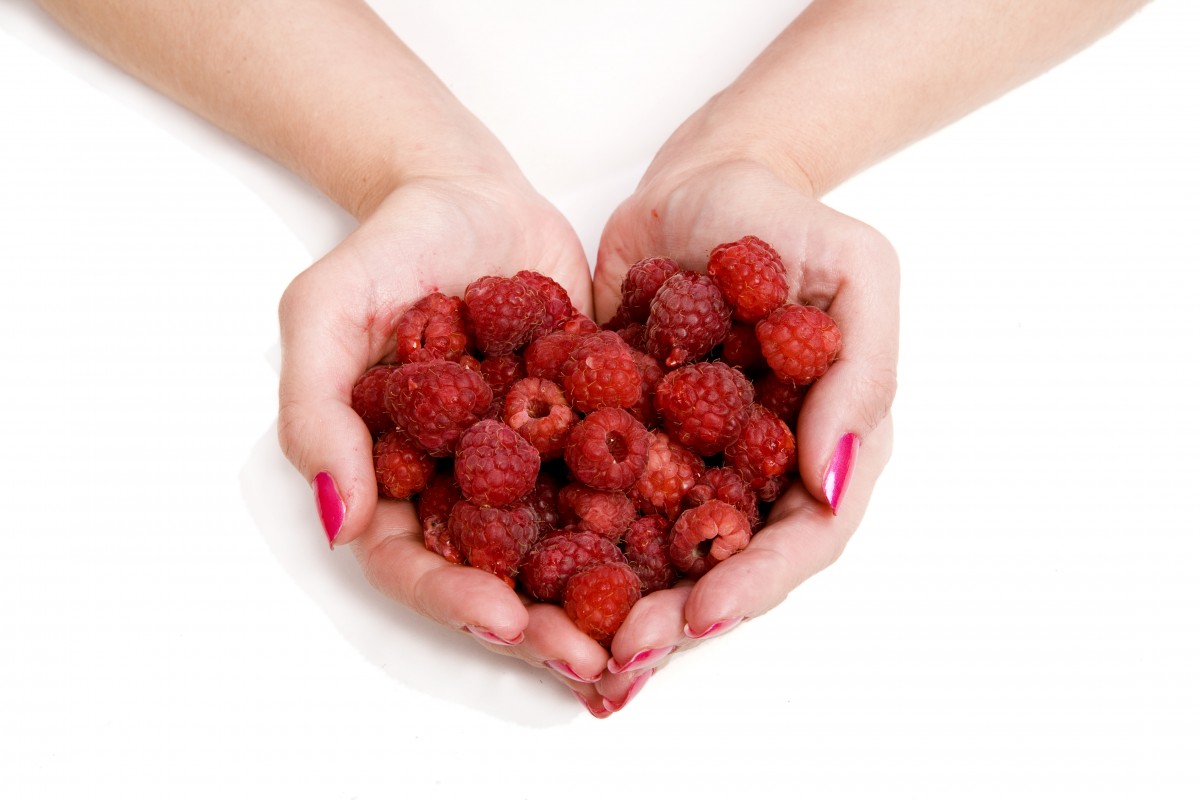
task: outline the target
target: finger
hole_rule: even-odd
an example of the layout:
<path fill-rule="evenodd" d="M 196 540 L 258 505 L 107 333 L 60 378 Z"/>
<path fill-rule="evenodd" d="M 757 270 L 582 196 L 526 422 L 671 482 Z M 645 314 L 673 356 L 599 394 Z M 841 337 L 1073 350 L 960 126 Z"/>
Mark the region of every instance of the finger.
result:
<path fill-rule="evenodd" d="M 692 586 L 691 582 L 682 582 L 674 587 L 651 593 L 640 599 L 630 612 L 614 637 L 612 648 L 613 655 L 608 664 L 608 669 L 596 688 L 602 699 L 603 707 L 610 712 L 615 712 L 626 706 L 656 671 L 664 666 L 675 652 L 692 644 L 685 635 L 685 623 L 683 611 Z"/>
<path fill-rule="evenodd" d="M 834 516 L 823 501 L 812 497 L 801 484 L 794 484 L 777 502 L 765 527 L 753 536 L 747 549 L 718 564 L 698 581 L 688 597 L 684 612 L 689 635 L 707 638 L 726 632 L 744 620 L 763 613 L 781 602 L 792 589 L 837 560 L 865 512 L 871 491 L 891 452 L 891 416 L 885 418 L 863 442 L 859 455 L 857 479 L 844 497 L 841 511 Z"/>
<path fill-rule="evenodd" d="M 828 228 L 835 232 L 831 242 L 828 236 L 810 238 L 800 291 L 802 301 L 822 305 L 841 330 L 842 349 L 828 371 L 814 383 L 806 395 L 797 424 L 797 455 L 801 477 L 810 494 L 822 500 L 837 514 L 853 475 L 857 450 L 889 411 L 896 393 L 899 325 L 899 269 L 893 248 L 870 228 L 830 211 L 837 218 L 829 221 Z"/>
<path fill-rule="evenodd" d="M 382 593 L 425 617 L 453 629 L 470 633 L 483 642 L 500 646 L 521 644 L 530 619 L 527 609 L 515 592 L 499 578 L 481 569 L 454 564 L 427 549 L 413 505 L 408 502 L 380 500 L 370 524 L 354 541 L 354 551 L 369 582 Z"/>
<path fill-rule="evenodd" d="M 370 432 L 350 406 L 351 391 L 357 378 L 384 355 L 392 319 L 377 319 L 365 326 L 350 315 L 369 320 L 375 315 L 363 310 L 364 298 L 340 290 L 335 268 L 321 262 L 296 278 L 283 295 L 279 310 L 282 350 L 278 430 L 279 442 L 288 459 L 313 486 L 318 512 L 331 546 L 351 541 L 364 530 L 373 514 L 377 495 Z"/>

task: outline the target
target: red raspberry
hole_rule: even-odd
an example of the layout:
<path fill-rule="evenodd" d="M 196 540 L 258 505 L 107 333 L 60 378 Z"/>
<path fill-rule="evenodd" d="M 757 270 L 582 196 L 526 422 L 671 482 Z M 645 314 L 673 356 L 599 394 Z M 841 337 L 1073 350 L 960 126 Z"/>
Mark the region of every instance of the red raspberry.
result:
<path fill-rule="evenodd" d="M 377 438 L 382 434 L 397 427 L 386 405 L 388 377 L 397 367 L 390 365 L 379 365 L 369 369 L 357 380 L 352 389 L 351 400 L 351 407 L 364 421 L 373 438 Z"/>
<path fill-rule="evenodd" d="M 513 275 L 515 280 L 524 284 L 542 299 L 544 310 L 543 318 L 534 333 L 533 338 L 559 328 L 577 314 L 576 310 L 567 291 L 556 281 L 550 277 L 534 271 L 522 270 Z"/>
<path fill-rule="evenodd" d="M 751 527 L 744 514 L 731 505 L 719 500 L 711 500 L 697 507 L 683 511 L 672 527 L 669 554 L 672 561 L 677 568 L 693 579 L 699 578 L 719 562 L 744 549 L 750 543 Z"/>
<path fill-rule="evenodd" d="M 630 566 L 638 576 L 643 594 L 668 588 L 678 579 L 678 573 L 669 556 L 669 547 L 671 522 L 665 518 L 657 515 L 639 517 L 631 526 L 625 537 L 624 552 Z"/>
<path fill-rule="evenodd" d="M 598 332 L 600 329 L 595 321 L 583 314 L 578 313 L 563 325 L 562 330 L 578 335 L 584 335 Z"/>
<path fill-rule="evenodd" d="M 632 487 L 646 466 L 651 435 L 627 410 L 616 408 L 601 408 L 589 414 L 572 428 L 567 440 L 564 458 L 573 475 L 581 482 L 593 488 L 604 490 L 626 490 Z"/>
<path fill-rule="evenodd" d="M 463 499 L 452 508 L 448 523 L 450 541 L 463 556 L 468 565 L 488 571 L 503 579 L 510 587 L 515 586 L 514 577 L 524 557 L 538 539 L 540 533 L 535 513 L 530 506 L 523 504 L 501 507 L 479 507 Z"/>
<path fill-rule="evenodd" d="M 634 322 L 644 322 L 649 318 L 651 303 L 659 289 L 667 279 L 682 271 L 678 263 L 672 259 L 664 257 L 650 257 L 633 264 L 622 280 L 621 289 L 621 306 L 630 320 Z"/>
<path fill-rule="evenodd" d="M 603 563 L 576 573 L 567 582 L 563 596 L 563 608 L 567 615 L 579 628 L 606 648 L 610 646 L 615 633 L 641 595 L 639 578 L 629 565 L 622 563 Z"/>
<path fill-rule="evenodd" d="M 565 531 L 552 534 L 537 543 L 525 558 L 519 573 L 521 583 L 528 593 L 540 600 L 552 602 L 561 602 L 566 583 L 577 572 L 601 563 L 619 563 L 625 561 L 622 552 L 610 539 L 590 531 Z"/>
<path fill-rule="evenodd" d="M 754 327 L 746 324 L 734 323 L 721 348 L 721 360 L 726 363 L 747 373 L 753 374 L 767 369 L 767 364 L 763 355 Z"/>
<path fill-rule="evenodd" d="M 399 499 L 407 499 L 425 488 L 434 470 L 434 462 L 425 451 L 412 443 L 404 433 L 393 431 L 382 436 L 373 448 L 375 470 L 379 492 L 384 496 Z"/>
<path fill-rule="evenodd" d="M 758 528 L 760 517 L 758 505 L 759 497 L 735 469 L 727 467 L 705 469 L 688 492 L 684 500 L 684 507 L 693 508 L 713 499 L 720 500 L 733 506 L 746 515 L 753 531 Z"/>
<path fill-rule="evenodd" d="M 658 416 L 654 404 L 654 398 L 657 387 L 665 374 L 663 367 L 657 359 L 647 353 L 633 349 L 632 354 L 641 379 L 641 394 L 637 403 L 629 409 L 630 413 L 644 425 L 648 428 L 658 426 Z"/>
<path fill-rule="evenodd" d="M 566 395 L 573 408 L 585 413 L 604 407 L 630 408 L 639 401 L 641 389 L 641 378 L 630 349 L 617 334 L 609 331 L 600 331 L 584 337 L 573 350 L 562 369 L 562 383 Z"/>
<path fill-rule="evenodd" d="M 524 497 L 534 488 L 540 465 L 540 457 L 537 450 L 508 425 L 494 420 L 482 420 L 463 432 L 456 450 L 454 468 L 456 480 L 465 498 L 476 505 L 497 507 L 508 505 Z"/>
<path fill-rule="evenodd" d="M 589 530 L 616 541 L 622 537 L 637 516 L 637 511 L 632 499 L 622 492 L 597 490 L 576 481 L 561 489 L 558 500 L 561 525 L 576 525 L 581 529 Z"/>
<path fill-rule="evenodd" d="M 675 367 L 704 355 L 710 351 L 726 337 L 730 327 L 731 308 L 712 279 L 705 275 L 684 271 L 666 279 L 651 304 L 646 330 L 647 352 L 664 362 L 667 367 Z"/>
<path fill-rule="evenodd" d="M 528 345 L 523 353 L 527 376 L 542 378 L 557 382 L 561 380 L 563 367 L 578 344 L 582 339 L 582 335 L 562 330 L 557 330 L 537 338 Z"/>
<path fill-rule="evenodd" d="M 450 513 L 455 504 L 463 499 L 460 491 L 454 481 L 453 474 L 449 472 L 438 472 L 433 475 L 427 486 L 420 494 L 417 501 L 417 514 L 422 526 L 424 540 L 426 548 L 453 563 L 460 564 L 464 563 L 464 557 L 450 541 L 448 525 Z"/>
<path fill-rule="evenodd" d="M 493 355 L 515 351 L 529 342 L 537 328 L 543 323 L 546 313 L 544 303 L 535 291 L 523 282 L 499 276 L 484 276 L 467 285 L 464 295 L 468 321 L 474 334 L 478 349 L 486 355 Z"/>
<path fill-rule="evenodd" d="M 773 372 L 769 371 L 754 381 L 756 402 L 773 413 L 786 423 L 793 426 L 797 423 L 799 414 L 808 385 L 801 386 L 779 377 Z"/>
<path fill-rule="evenodd" d="M 770 245 L 754 236 L 747 236 L 735 242 L 719 245 L 711 251 L 707 270 L 733 308 L 733 317 L 740 322 L 755 323 L 786 301 L 788 288 L 785 271 L 780 257 Z"/>
<path fill-rule="evenodd" d="M 479 364 L 479 370 L 492 392 L 492 401 L 485 415 L 486 418 L 497 419 L 501 417 L 506 396 L 513 383 L 526 376 L 523 358 L 514 353 L 505 353 L 500 355 L 486 356 Z"/>
<path fill-rule="evenodd" d="M 501 417 L 503 421 L 537 449 L 543 461 L 562 456 L 568 435 L 578 419 L 578 414 L 569 406 L 561 388 L 555 383 L 546 379 L 528 377 L 514 382 L 506 397 Z"/>
<path fill-rule="evenodd" d="M 788 304 L 779 307 L 757 323 L 756 332 L 766 361 L 778 376 L 798 384 L 808 384 L 823 375 L 836 357 L 841 347 L 841 334 L 833 319 L 817 307 Z"/>
<path fill-rule="evenodd" d="M 704 469 L 704 463 L 699 456 L 675 442 L 664 432 L 655 430 L 651 435 L 647 464 L 630 493 L 644 514 L 658 514 L 672 520 L 679 514 L 684 497 Z"/>
<path fill-rule="evenodd" d="M 627 325 L 614 330 L 629 347 L 635 351 L 644 351 L 645 347 L 645 323 L 631 323 Z"/>
<path fill-rule="evenodd" d="M 396 327 L 397 359 L 399 363 L 439 359 L 454 361 L 468 350 L 472 343 L 467 328 L 465 317 L 465 305 L 460 298 L 432 292 L 419 300 L 401 315 Z"/>
<path fill-rule="evenodd" d="M 725 464 L 736 470 L 761 499 L 768 500 L 763 491 L 777 495 L 781 488 L 778 484 L 772 490 L 772 481 L 796 468 L 796 443 L 791 428 L 775 415 L 756 403 L 752 408 L 740 435 L 724 452 Z"/>
<path fill-rule="evenodd" d="M 720 362 L 701 362 L 684 366 L 666 375 L 657 386 L 654 402 L 665 428 L 676 441 L 703 456 L 711 456 L 721 451 L 736 439 L 746 419 L 749 408 L 753 401 L 753 385 L 740 372 Z"/>
<path fill-rule="evenodd" d="M 539 471 L 534 488 L 522 501 L 530 505 L 537 515 L 541 532 L 546 533 L 560 527 L 560 517 L 558 509 L 558 497 L 561 490 L 566 485 L 566 481 L 557 474 L 557 470 L 544 468 Z"/>
<path fill-rule="evenodd" d="M 452 453 L 462 431 L 474 424 L 485 414 L 491 402 L 491 392 L 483 378 L 476 372 L 452 362 L 435 360 L 405 364 L 393 371 L 389 377 L 387 389 L 387 405 L 397 426 L 434 457 L 444 457 Z"/>

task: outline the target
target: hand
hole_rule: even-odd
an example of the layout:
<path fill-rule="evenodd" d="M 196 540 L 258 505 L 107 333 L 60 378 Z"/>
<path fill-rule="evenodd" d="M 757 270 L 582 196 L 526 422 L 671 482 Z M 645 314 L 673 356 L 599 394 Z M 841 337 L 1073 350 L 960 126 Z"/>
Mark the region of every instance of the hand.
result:
<path fill-rule="evenodd" d="M 635 192 L 612 216 L 601 239 L 594 288 L 599 320 L 608 319 L 620 302 L 620 283 L 629 265 L 646 256 L 672 256 L 687 269 L 704 270 L 709 249 L 751 233 L 774 245 L 789 270 L 790 302 L 800 300 L 823 307 L 838 323 L 844 340 L 839 358 L 806 395 L 796 430 L 800 477 L 778 501 L 766 524 L 744 551 L 723 562 L 697 581 L 648 595 L 639 602 L 616 635 L 612 646 L 613 662 L 599 689 L 611 709 L 623 705 L 632 685 L 677 650 L 724 631 L 779 604 L 793 588 L 837 559 L 864 513 L 873 486 L 890 454 L 892 434 L 889 411 L 895 389 L 898 325 L 898 264 L 891 245 L 872 228 L 831 210 L 811 197 L 802 179 L 781 177 L 780 172 L 756 160 L 698 160 L 683 156 L 678 136 L 664 148 Z M 631 669 L 620 669 L 637 656 Z"/>
<path fill-rule="evenodd" d="M 591 314 L 590 274 L 581 246 L 566 220 L 512 169 L 499 175 L 418 178 L 389 193 L 344 242 L 300 275 L 287 288 L 280 306 L 283 358 L 280 388 L 279 439 L 289 459 L 313 486 L 331 545 L 351 544 L 369 581 L 384 594 L 440 624 L 473 633 L 490 649 L 521 658 L 537 666 L 559 664 L 554 674 L 598 707 L 593 687 L 568 675 L 591 679 L 603 673 L 609 652 L 578 630 L 558 606 L 525 603 L 503 581 L 480 569 L 455 565 L 426 549 L 413 503 L 378 499 L 370 434 L 350 405 L 351 389 L 359 375 L 393 349 L 392 328 L 400 312 L 433 289 L 461 296 L 467 283 L 484 274 L 512 274 L 524 268 L 538 269 L 563 285 L 580 311 Z"/>

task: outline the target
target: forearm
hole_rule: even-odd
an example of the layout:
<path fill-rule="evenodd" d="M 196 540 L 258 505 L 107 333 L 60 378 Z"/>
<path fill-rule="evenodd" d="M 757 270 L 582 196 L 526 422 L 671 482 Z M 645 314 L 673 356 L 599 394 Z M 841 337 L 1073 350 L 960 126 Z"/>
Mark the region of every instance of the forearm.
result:
<path fill-rule="evenodd" d="M 368 7 L 357 0 L 156 0 L 41 0 L 41 4 L 62 24 L 118 65 L 306 178 L 343 207 L 360 218 L 371 211 L 392 187 L 416 176 L 490 169 L 507 159 L 502 147 Z"/>
<path fill-rule="evenodd" d="M 992 100 L 1074 54 L 1116 27 L 1148 0 L 815 0 L 741 75 L 684 126 L 683 138 L 700 141 L 711 152 L 750 156 L 772 164 L 796 184 L 819 195 L 868 166 Z"/>

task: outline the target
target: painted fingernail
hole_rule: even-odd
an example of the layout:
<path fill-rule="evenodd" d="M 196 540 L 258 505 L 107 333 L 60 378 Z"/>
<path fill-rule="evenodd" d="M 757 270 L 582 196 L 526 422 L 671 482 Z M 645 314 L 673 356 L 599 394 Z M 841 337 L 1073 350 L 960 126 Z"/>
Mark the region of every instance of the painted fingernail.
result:
<path fill-rule="evenodd" d="M 745 617 L 721 620 L 712 624 L 707 628 L 699 632 L 694 631 L 689 625 L 685 623 L 684 630 L 684 634 L 690 638 L 695 639 L 703 639 L 714 638 L 731 630 L 743 622 Z"/>
<path fill-rule="evenodd" d="M 580 676 L 566 661 L 555 659 L 551 659 L 543 662 L 546 667 L 573 681 L 589 684 L 597 683 L 602 678 L 599 675 L 591 678 Z"/>
<path fill-rule="evenodd" d="M 588 711 L 592 716 L 598 719 L 604 719 L 610 716 L 612 712 L 602 705 L 598 708 L 593 706 L 586 696 L 578 692 L 572 690 L 573 694 Z"/>
<path fill-rule="evenodd" d="M 484 628 L 472 625 L 465 625 L 464 630 L 480 639 L 482 641 L 491 644 L 505 646 L 513 646 L 521 643 L 524 639 L 524 633 L 520 632 L 514 639 L 505 639 L 490 631 Z"/>
<path fill-rule="evenodd" d="M 676 646 L 666 646 L 662 647 L 647 649 L 640 651 L 634 655 L 624 665 L 619 665 L 614 658 L 610 658 L 607 666 L 610 673 L 619 674 L 636 669 L 644 669 L 656 666 L 676 650 Z"/>
<path fill-rule="evenodd" d="M 847 433 L 839 440 L 826 473 L 823 487 L 827 502 L 835 515 L 843 497 L 851 476 L 854 467 L 861 442 L 860 437 L 852 433 Z"/>
<path fill-rule="evenodd" d="M 625 707 L 641 690 L 656 671 L 653 669 L 649 669 L 633 681 L 625 697 L 619 703 L 615 703 L 607 698 L 603 698 L 602 702 L 605 709 L 610 713 L 614 713 Z"/>
<path fill-rule="evenodd" d="M 322 471 L 317 474 L 312 483 L 313 492 L 319 516 L 331 549 L 342 526 L 346 511 L 345 506 L 332 477 L 329 473 Z"/>

